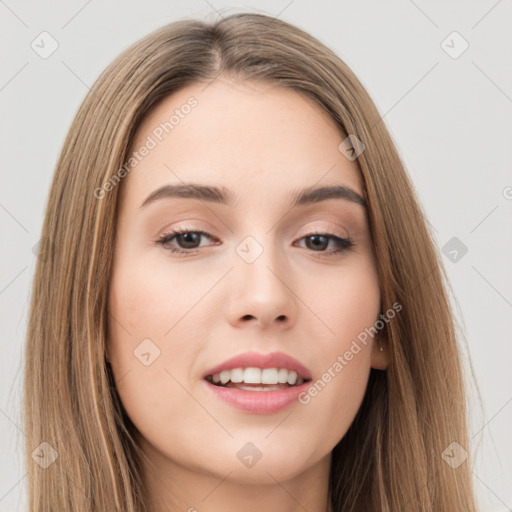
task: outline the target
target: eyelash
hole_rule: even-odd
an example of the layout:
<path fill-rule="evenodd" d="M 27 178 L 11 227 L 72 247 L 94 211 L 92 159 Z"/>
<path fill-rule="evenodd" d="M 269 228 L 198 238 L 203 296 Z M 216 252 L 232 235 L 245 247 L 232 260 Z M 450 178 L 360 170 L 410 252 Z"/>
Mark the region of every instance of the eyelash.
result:
<path fill-rule="evenodd" d="M 336 240 L 341 247 L 333 251 L 328 252 L 324 251 L 313 251 L 328 257 L 332 257 L 351 250 L 354 245 L 355 245 L 352 239 L 337 236 L 333 234 L 325 233 L 319 231 L 315 231 L 303 236 L 299 240 L 317 235 L 325 237 L 329 239 Z M 205 236 L 211 239 L 214 238 L 210 233 L 199 230 L 180 229 L 176 230 L 173 230 L 163 235 L 155 242 L 163 246 L 179 235 L 189 233 L 193 233 Z M 198 248 L 194 249 L 179 249 L 174 247 L 168 248 L 163 247 L 168 251 L 174 254 L 178 253 L 183 255 L 196 253 Z"/>

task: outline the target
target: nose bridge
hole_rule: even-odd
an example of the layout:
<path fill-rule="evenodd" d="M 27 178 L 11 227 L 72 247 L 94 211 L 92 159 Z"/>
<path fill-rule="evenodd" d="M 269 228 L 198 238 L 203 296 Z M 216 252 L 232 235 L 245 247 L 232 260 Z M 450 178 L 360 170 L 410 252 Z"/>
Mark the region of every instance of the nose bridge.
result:
<path fill-rule="evenodd" d="M 245 284 L 254 288 L 255 286 L 263 292 L 276 288 L 273 291 L 277 292 L 283 285 L 276 275 L 283 266 L 282 264 L 283 258 L 279 253 L 279 248 L 273 238 L 272 233 L 269 234 L 249 235 L 240 242 L 236 248 L 238 259 L 236 266 L 241 274 L 243 274 L 243 280 Z"/>
<path fill-rule="evenodd" d="M 236 248 L 235 273 L 235 283 L 236 291 L 231 295 L 234 299 L 231 305 L 230 312 L 231 320 L 236 322 L 243 318 L 254 317 L 263 323 L 271 322 L 275 319 L 286 319 L 290 322 L 295 314 L 295 299 L 288 282 L 290 279 L 289 274 L 286 270 L 286 256 L 281 254 L 279 245 L 275 240 L 272 232 L 268 233 L 249 235 L 240 242 Z"/>

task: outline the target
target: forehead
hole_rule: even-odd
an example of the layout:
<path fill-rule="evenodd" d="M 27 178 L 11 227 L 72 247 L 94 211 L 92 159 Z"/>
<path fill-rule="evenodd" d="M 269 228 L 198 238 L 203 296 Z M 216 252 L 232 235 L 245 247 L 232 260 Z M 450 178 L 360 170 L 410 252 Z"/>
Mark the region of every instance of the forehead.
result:
<path fill-rule="evenodd" d="M 128 201 L 138 201 L 160 185 L 186 182 L 220 184 L 233 190 L 236 195 L 256 198 L 256 193 L 267 194 L 274 191 L 318 185 L 344 184 L 362 194 L 362 180 L 356 163 L 345 158 L 338 148 L 344 137 L 333 119 L 311 99 L 291 89 L 266 82 L 245 81 L 241 82 L 220 77 L 210 84 L 196 83 L 188 86 L 163 99 L 140 124 L 130 150 L 145 155 L 135 160 L 125 184 Z"/>

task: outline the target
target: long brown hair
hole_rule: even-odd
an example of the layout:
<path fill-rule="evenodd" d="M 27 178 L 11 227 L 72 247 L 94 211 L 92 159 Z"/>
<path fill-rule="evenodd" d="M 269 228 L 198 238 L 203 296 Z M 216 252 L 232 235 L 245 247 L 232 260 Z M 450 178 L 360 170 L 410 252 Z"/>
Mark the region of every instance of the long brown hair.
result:
<path fill-rule="evenodd" d="M 394 144 L 369 95 L 348 66 L 321 42 L 289 23 L 260 14 L 241 13 L 211 23 L 187 19 L 161 27 L 123 52 L 100 76 L 83 101 L 70 128 L 56 168 L 48 200 L 42 232 L 46 256 L 38 260 L 33 284 L 26 349 L 24 414 L 31 511 L 69 510 L 92 511 L 119 509 L 125 512 L 146 511 L 140 450 L 134 440 L 133 427 L 120 402 L 105 355 L 108 322 L 117 321 L 108 314 L 109 281 L 115 236 L 117 203 L 122 182 L 100 198 L 96 192 L 124 166 L 137 127 L 158 101 L 191 83 L 210 82 L 223 73 L 242 80 L 261 80 L 290 88 L 317 102 L 338 124 L 342 138 L 353 134 L 366 145 L 357 159 L 367 196 L 369 221 L 377 262 L 383 312 L 398 302 L 403 309 L 385 328 L 391 359 L 388 371 L 372 370 L 363 403 L 349 431 L 333 450 L 330 489 L 334 512 L 398 511 L 421 512 L 470 512 L 476 510 L 468 459 L 456 467 L 446 462 L 443 454 L 453 441 L 468 451 L 466 401 L 460 353 L 447 291 L 445 271 L 419 203 Z M 33 454 L 37 447 L 45 464 L 36 464 Z"/>

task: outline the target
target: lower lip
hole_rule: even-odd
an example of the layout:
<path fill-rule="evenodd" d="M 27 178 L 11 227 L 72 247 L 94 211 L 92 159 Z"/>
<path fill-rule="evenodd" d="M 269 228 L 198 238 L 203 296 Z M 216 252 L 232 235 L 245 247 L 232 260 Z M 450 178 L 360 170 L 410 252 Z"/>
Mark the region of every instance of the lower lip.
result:
<path fill-rule="evenodd" d="M 234 388 L 229 388 L 217 386 L 205 380 L 206 385 L 211 391 L 216 396 L 228 404 L 243 411 L 255 414 L 271 414 L 283 410 L 298 400 L 298 395 L 309 387 L 309 381 L 297 386 L 293 386 L 282 390 L 262 391 L 247 391 Z"/>

